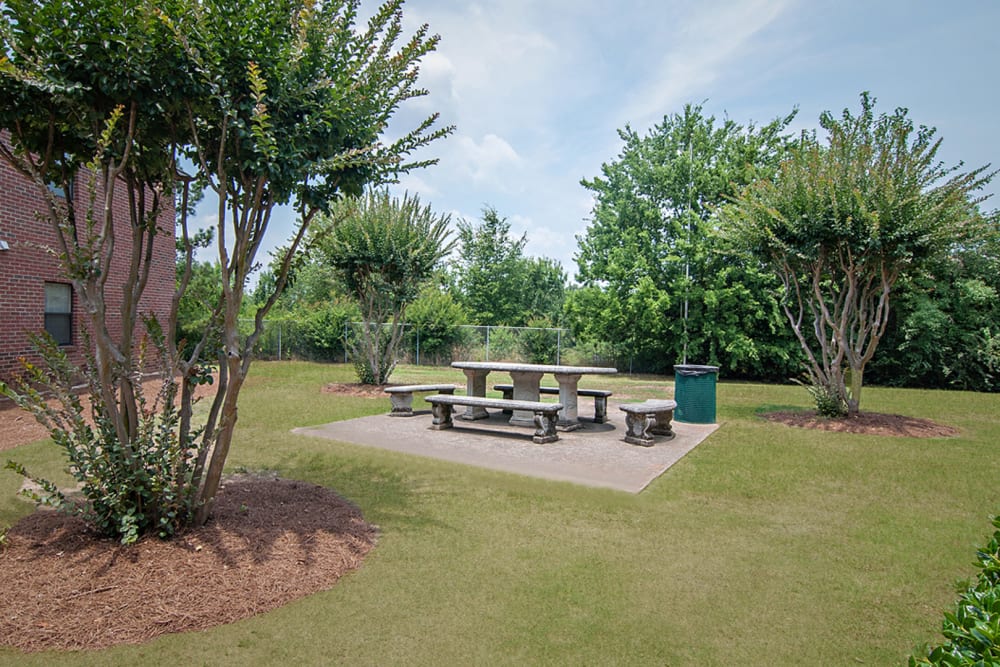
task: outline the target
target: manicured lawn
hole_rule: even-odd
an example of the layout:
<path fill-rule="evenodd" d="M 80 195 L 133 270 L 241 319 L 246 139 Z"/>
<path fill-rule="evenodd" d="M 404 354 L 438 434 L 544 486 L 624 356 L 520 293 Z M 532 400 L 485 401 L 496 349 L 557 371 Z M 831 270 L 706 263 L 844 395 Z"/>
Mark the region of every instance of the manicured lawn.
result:
<path fill-rule="evenodd" d="M 257 363 L 241 398 L 240 423 L 229 467 L 277 469 L 282 476 L 326 485 L 354 501 L 381 530 L 380 542 L 361 570 L 343 579 L 331 590 L 246 621 L 200 633 L 170 636 L 145 645 L 92 653 L 23 655 L 0 650 L 3 664 L 156 665 L 349 664 L 353 665 L 550 664 L 792 665 L 901 664 L 921 643 L 938 641 L 942 610 L 954 604 L 954 582 L 974 576 L 973 551 L 992 531 L 987 518 L 1000 510 L 1000 395 L 866 388 L 864 409 L 929 417 L 962 430 L 956 438 L 920 440 L 806 431 L 766 422 L 755 416 L 763 406 L 809 406 L 801 388 L 722 382 L 718 389 L 719 430 L 638 496 L 522 477 L 290 434 L 291 428 L 387 411 L 389 402 L 320 393 L 323 383 L 353 380 L 350 367 L 287 363 Z M 670 384 L 659 378 L 584 378 L 582 386 L 604 386 L 637 399 L 658 395 Z M 12 494 L 20 481 L 10 472 L 0 473 L 0 527 L 32 509 Z M 52 445 L 38 442 L 7 454 L 44 473 L 62 466 Z M 393 382 L 465 381 L 457 370 L 404 367 L 395 372 Z M 5 595 L 17 595 L 17 582 L 6 582 Z"/>

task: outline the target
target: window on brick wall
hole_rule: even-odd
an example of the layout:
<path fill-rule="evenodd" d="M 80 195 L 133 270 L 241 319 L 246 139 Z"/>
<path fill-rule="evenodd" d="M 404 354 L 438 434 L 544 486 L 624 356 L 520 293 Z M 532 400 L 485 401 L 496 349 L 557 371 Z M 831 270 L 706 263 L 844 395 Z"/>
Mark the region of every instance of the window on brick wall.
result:
<path fill-rule="evenodd" d="M 70 284 L 45 282 L 45 304 L 44 325 L 45 329 L 59 345 L 72 345 L 72 288 Z"/>

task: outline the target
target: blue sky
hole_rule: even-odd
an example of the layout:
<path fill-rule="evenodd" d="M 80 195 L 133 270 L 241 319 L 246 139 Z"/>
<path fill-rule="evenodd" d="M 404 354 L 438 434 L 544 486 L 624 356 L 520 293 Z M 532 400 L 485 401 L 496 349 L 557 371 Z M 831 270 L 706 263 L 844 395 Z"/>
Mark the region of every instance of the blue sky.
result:
<path fill-rule="evenodd" d="M 616 131 L 628 124 L 641 134 L 688 102 L 702 103 L 707 114 L 760 124 L 799 108 L 793 129 L 816 127 L 819 113 L 857 107 L 860 91 L 869 90 L 878 98 L 880 111 L 906 106 L 915 122 L 936 127 L 944 142 L 939 156 L 949 165 L 963 160 L 968 167 L 1000 162 L 1000 138 L 997 133 L 1000 2 L 993 0 L 836 0 L 731 0 L 688 2 L 672 0 L 496 0 L 489 2 L 409 0 L 403 9 L 410 32 L 424 22 L 442 38 L 438 49 L 422 64 L 420 82 L 431 94 L 405 106 L 396 117 L 404 125 L 436 109 L 457 131 L 425 152 L 441 163 L 404 177 L 398 189 L 416 193 L 437 212 L 475 221 L 489 204 L 510 221 L 515 234 L 527 233 L 526 253 L 560 260 L 571 279 L 575 272 L 576 235 L 584 234 L 593 202 L 579 180 L 599 175 L 602 163 L 614 160 L 622 147 Z M 272 229 L 269 246 L 281 244 L 291 227 L 287 220 Z M 985 207 L 1000 207 L 992 198 Z"/>

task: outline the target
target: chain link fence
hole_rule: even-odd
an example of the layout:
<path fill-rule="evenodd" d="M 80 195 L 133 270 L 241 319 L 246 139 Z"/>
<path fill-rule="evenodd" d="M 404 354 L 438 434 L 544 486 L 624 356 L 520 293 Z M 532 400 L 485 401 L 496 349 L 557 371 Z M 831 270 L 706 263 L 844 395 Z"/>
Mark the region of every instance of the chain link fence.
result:
<path fill-rule="evenodd" d="M 615 365 L 616 360 L 589 346 L 579 345 L 568 329 L 553 328 L 458 325 L 444 337 L 439 333 L 431 337 L 409 324 L 403 324 L 404 332 L 397 356 L 400 363 L 430 366 L 448 366 L 453 360 L 502 361 L 547 364 L 592 365 Z M 319 331 L 305 323 L 291 319 L 265 320 L 264 328 L 255 348 L 256 358 L 274 360 L 297 359 L 348 363 L 351 344 L 360 331 L 361 323 L 347 323 L 335 330 Z M 240 325 L 248 334 L 253 328 L 253 320 L 241 320 Z"/>

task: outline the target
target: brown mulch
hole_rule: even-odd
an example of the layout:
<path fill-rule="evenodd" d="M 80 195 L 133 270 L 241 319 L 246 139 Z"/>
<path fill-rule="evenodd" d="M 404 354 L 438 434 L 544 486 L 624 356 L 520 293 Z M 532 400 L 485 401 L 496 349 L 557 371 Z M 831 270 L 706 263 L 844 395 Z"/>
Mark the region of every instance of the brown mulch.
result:
<path fill-rule="evenodd" d="M 78 519 L 50 511 L 38 511 L 20 521 L 7 533 L 8 546 L 0 551 L 0 580 L 8 583 L 7 593 L 0 597 L 0 643 L 26 651 L 49 649 L 95 649 L 123 643 L 141 643 L 163 634 L 203 629 L 253 616 L 331 586 L 346 572 L 358 568 L 376 540 L 376 529 L 364 521 L 359 510 L 328 489 L 304 482 L 244 476 L 228 480 L 218 497 L 211 522 L 169 542 L 149 537 L 130 547 L 93 537 Z"/>
<path fill-rule="evenodd" d="M 398 386 L 393 384 L 375 385 L 371 385 L 356 383 L 329 383 L 322 388 L 322 393 L 333 393 L 368 398 L 386 398 L 387 396 L 384 392 L 385 387 Z"/>
<path fill-rule="evenodd" d="M 10 528 L 5 547 L 0 544 L 0 581 L 8 582 L 8 593 L 0 597 L 0 644 L 30 651 L 50 649 L 97 649 L 121 643 L 141 643 L 163 634 L 203 629 L 253 616 L 331 586 L 345 573 L 357 568 L 376 541 L 376 528 L 365 522 L 359 510 L 329 489 L 307 483 L 263 477 L 238 476 L 228 479 L 219 494 L 209 523 L 168 542 L 150 537 L 129 548 L 91 534 L 80 520 L 50 511 L 36 511 Z M 9 404 L 0 411 L 0 451 L 47 437 L 48 432 L 29 414 Z M 199 386 L 199 395 L 212 395 L 213 385 Z M 146 390 L 155 391 L 158 383 L 154 379 Z"/>
<path fill-rule="evenodd" d="M 821 417 L 814 411 L 778 411 L 760 415 L 765 419 L 795 427 L 858 434 L 923 438 L 951 437 L 959 433 L 958 429 L 926 419 L 899 415 L 861 412 L 856 417 L 835 419 Z"/>

